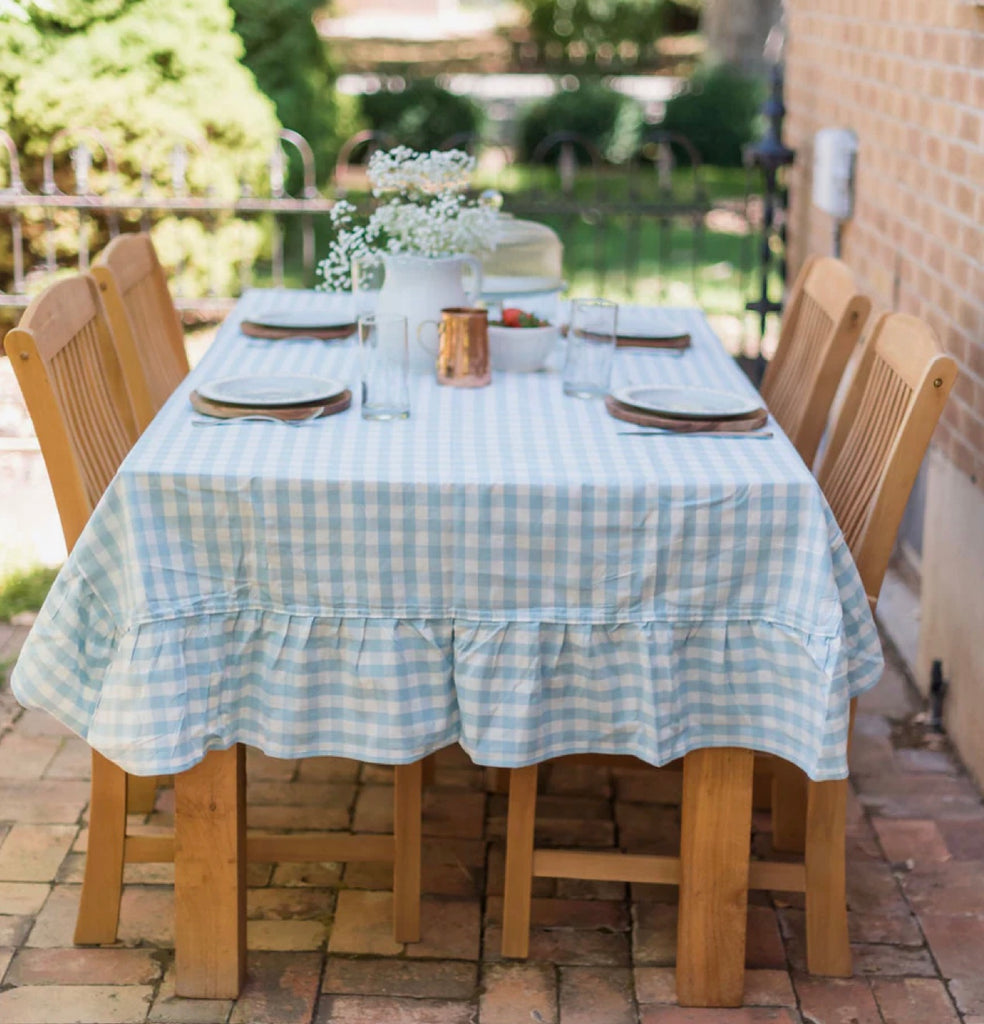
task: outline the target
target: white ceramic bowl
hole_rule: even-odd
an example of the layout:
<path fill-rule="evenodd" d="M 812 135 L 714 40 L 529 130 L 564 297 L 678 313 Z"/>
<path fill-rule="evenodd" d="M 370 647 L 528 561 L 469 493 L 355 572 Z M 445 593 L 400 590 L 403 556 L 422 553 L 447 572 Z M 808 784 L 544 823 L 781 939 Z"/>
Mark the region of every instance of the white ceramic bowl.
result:
<path fill-rule="evenodd" d="M 534 372 L 542 369 L 547 358 L 557 343 L 558 329 L 553 325 L 538 327 L 510 327 L 490 325 L 488 329 L 491 366 L 493 370 L 511 372 Z"/>

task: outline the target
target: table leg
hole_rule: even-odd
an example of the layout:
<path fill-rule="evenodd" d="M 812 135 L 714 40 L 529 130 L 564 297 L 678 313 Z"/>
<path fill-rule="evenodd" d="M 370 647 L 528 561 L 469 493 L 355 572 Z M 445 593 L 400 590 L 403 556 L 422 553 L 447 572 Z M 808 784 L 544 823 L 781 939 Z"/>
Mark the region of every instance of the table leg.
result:
<path fill-rule="evenodd" d="M 684 758 L 679 916 L 676 975 L 678 1001 L 685 1006 L 741 1006 L 743 996 L 753 769 L 753 752 L 736 748 L 709 748 L 690 752 Z"/>
<path fill-rule="evenodd" d="M 420 938 L 421 840 L 421 817 L 422 781 L 424 762 L 419 761 L 406 765 L 395 766 L 394 827 L 394 939 L 398 942 L 417 942 Z"/>
<path fill-rule="evenodd" d="M 89 844 L 74 940 L 78 944 L 111 944 L 117 939 L 124 861 L 127 802 L 127 775 L 121 768 L 93 749 L 92 756 L 91 799 L 89 813 Z"/>
<path fill-rule="evenodd" d="M 502 956 L 524 958 L 528 955 L 532 892 L 535 817 L 538 765 L 511 769 L 507 818 L 507 837 L 503 909 Z"/>
<path fill-rule="evenodd" d="M 774 763 L 772 803 L 773 849 L 779 851 L 803 853 L 805 849 L 807 809 L 807 777 L 802 770 L 788 762 L 777 758 Z"/>
<path fill-rule="evenodd" d="M 211 751 L 199 764 L 175 777 L 175 929 L 176 995 L 199 998 L 237 998 L 245 978 L 246 943 L 245 842 L 245 763 L 243 747 L 238 744 L 225 751 Z"/>
<path fill-rule="evenodd" d="M 846 900 L 845 826 L 848 781 L 842 780 L 809 783 L 805 862 L 806 882 L 807 967 L 810 973 L 848 978 L 852 973 L 852 959 L 849 939 Z"/>
<path fill-rule="evenodd" d="M 145 814 L 154 812 L 158 785 L 158 776 L 149 776 L 143 777 L 130 775 L 127 779 L 127 813 Z"/>

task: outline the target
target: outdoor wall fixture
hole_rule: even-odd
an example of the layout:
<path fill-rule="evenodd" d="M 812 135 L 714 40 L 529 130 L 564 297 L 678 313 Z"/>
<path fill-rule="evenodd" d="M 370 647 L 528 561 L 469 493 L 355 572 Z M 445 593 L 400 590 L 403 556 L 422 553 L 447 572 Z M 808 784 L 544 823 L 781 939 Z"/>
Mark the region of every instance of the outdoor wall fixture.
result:
<path fill-rule="evenodd" d="M 853 214 L 855 187 L 855 170 L 858 148 L 858 137 L 852 130 L 843 128 L 827 128 L 817 132 L 814 138 L 814 148 L 812 198 L 813 205 L 830 215 L 834 219 L 833 256 L 841 258 L 841 237 L 843 225 Z"/>

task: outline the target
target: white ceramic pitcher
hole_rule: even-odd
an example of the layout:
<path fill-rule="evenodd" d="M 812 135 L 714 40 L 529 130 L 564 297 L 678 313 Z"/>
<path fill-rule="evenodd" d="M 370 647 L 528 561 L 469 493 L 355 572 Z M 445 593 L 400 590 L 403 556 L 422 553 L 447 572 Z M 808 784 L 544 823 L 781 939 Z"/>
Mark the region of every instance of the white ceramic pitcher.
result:
<path fill-rule="evenodd" d="M 385 276 L 379 295 L 377 310 L 379 314 L 394 314 L 406 316 L 408 323 L 409 367 L 411 373 L 434 372 L 436 352 L 436 323 L 440 322 L 442 308 L 475 306 L 482 292 L 482 269 L 478 259 L 467 254 L 436 258 L 400 254 L 384 256 Z M 471 278 L 467 290 L 462 278 L 465 267 L 471 267 Z"/>

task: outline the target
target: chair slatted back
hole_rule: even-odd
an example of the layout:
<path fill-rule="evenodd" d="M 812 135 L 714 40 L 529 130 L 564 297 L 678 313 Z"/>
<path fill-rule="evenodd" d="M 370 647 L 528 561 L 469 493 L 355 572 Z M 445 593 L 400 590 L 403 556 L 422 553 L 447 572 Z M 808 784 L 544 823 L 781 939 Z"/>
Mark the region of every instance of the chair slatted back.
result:
<path fill-rule="evenodd" d="M 901 520 L 919 468 L 958 372 L 954 359 L 943 354 L 934 333 L 923 321 L 905 314 L 883 314 L 870 334 L 816 475 L 852 552 L 870 601 L 876 602 Z"/>
<path fill-rule="evenodd" d="M 769 409 L 808 465 L 813 463 L 839 383 L 870 311 L 870 301 L 856 291 L 851 271 L 842 261 L 831 258 L 810 257 L 804 265 L 794 285 L 783 321 L 776 353 L 768 365 L 760 390 Z"/>
<path fill-rule="evenodd" d="M 119 236 L 106 247 L 93 264 L 92 273 L 98 283 L 116 342 L 139 428 L 143 430 L 188 372 L 189 368 L 181 322 L 170 295 L 165 274 L 149 236 L 142 233 Z"/>
<path fill-rule="evenodd" d="M 67 546 L 70 550 L 95 506 L 138 434 L 122 370 L 95 281 L 85 273 L 54 283 L 30 304 L 18 325 L 5 338 L 5 348 L 19 382 L 32 419 L 52 485 Z"/>

